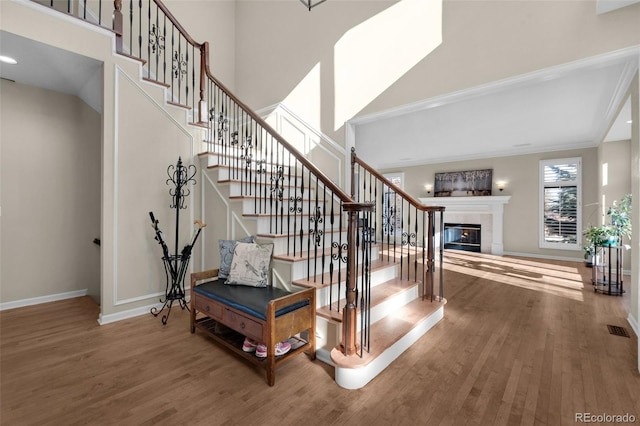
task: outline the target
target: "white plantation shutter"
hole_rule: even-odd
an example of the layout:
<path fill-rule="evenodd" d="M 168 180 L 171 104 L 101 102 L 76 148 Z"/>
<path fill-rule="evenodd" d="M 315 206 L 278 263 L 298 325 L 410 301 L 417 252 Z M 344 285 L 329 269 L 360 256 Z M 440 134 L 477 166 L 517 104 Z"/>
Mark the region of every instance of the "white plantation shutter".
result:
<path fill-rule="evenodd" d="M 548 160 L 540 161 L 541 189 L 541 195 L 540 248 L 568 249 L 581 249 L 580 231 L 581 227 L 581 158 L 571 158 L 570 159 Z"/>

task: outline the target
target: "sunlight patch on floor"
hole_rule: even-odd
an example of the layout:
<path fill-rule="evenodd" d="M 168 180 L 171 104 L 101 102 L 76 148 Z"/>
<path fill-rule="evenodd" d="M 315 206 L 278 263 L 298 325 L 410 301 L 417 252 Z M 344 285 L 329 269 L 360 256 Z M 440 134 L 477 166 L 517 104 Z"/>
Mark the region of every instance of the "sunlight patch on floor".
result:
<path fill-rule="evenodd" d="M 517 259 L 509 259 L 505 262 L 503 257 L 475 254 L 463 254 L 447 252 L 444 261 L 446 270 L 473 276 L 498 283 L 546 293 L 579 301 L 584 301 L 583 293 L 585 286 L 582 276 L 577 267 L 562 267 L 561 270 L 549 268 L 550 264 Z"/>

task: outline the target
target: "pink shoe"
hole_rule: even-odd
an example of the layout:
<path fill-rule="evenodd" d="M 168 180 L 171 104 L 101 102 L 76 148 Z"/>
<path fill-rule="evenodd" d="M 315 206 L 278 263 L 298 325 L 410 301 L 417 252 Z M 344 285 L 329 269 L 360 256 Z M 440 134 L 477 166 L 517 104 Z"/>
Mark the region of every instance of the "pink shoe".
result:
<path fill-rule="evenodd" d="M 291 348 L 291 344 L 287 341 L 276 343 L 275 348 L 275 355 L 280 356 L 286 354 Z M 260 358 L 267 358 L 267 349 L 265 344 L 259 343 L 256 348 L 256 352 L 255 355 Z"/>
<path fill-rule="evenodd" d="M 247 337 L 245 337 L 245 339 L 243 343 L 242 350 L 245 352 L 255 352 L 258 345 L 258 342 L 254 340 Z"/>

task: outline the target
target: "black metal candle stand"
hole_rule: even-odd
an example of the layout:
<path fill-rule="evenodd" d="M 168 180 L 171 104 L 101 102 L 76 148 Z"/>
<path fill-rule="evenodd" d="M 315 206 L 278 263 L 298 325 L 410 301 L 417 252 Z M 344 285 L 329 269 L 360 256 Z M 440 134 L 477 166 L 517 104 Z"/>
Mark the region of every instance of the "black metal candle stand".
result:
<path fill-rule="evenodd" d="M 186 209 L 185 198 L 189 196 L 190 192 L 185 186 L 189 184 L 195 184 L 196 167 L 194 165 L 184 166 L 180 157 L 175 165 L 170 165 L 167 169 L 168 178 L 166 184 L 172 186 L 169 190 L 172 200 L 170 207 L 176 210 L 175 238 L 175 248 L 174 255 L 170 253 L 162 232 L 158 227 L 159 222 L 155 218 L 152 212 L 149 213 L 155 233 L 155 240 L 161 245 L 163 252 L 162 259 L 165 271 L 166 279 L 165 296 L 159 300 L 163 305 L 159 310 L 155 307 L 151 308 L 150 313 L 156 317 L 167 308 L 166 314 L 162 316 L 163 326 L 167 323 L 173 303 L 177 301 L 182 309 L 189 309 L 185 294 L 184 280 L 190 259 L 192 249 L 204 225 L 201 221 L 195 221 L 196 226 L 188 244 L 178 254 L 179 228 L 179 215 L 181 209 Z"/>

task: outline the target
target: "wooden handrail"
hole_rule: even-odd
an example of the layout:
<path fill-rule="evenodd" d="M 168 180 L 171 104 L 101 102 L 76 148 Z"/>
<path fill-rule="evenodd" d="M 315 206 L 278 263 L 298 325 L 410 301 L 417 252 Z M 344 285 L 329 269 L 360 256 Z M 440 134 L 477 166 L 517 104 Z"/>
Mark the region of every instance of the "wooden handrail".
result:
<path fill-rule="evenodd" d="M 211 74 L 207 60 L 205 69 L 207 77 L 213 82 L 234 102 L 239 106 L 254 120 L 291 153 L 295 156 L 294 157 L 308 169 L 328 188 L 343 202 L 353 202 L 352 197 L 337 185 L 323 172 L 319 169 L 304 156 L 299 153 L 297 149 L 279 135 L 280 134 L 250 108 L 236 97 L 227 87 Z M 208 49 L 208 43 L 205 43 L 204 49 Z M 206 56 L 208 57 L 208 51 Z"/>
<path fill-rule="evenodd" d="M 386 178 L 381 174 L 366 163 L 358 158 L 355 152 L 355 148 L 351 148 L 351 157 L 352 165 L 357 164 L 366 170 L 389 187 L 393 188 L 395 192 L 405 199 L 414 207 L 421 211 L 445 211 L 445 206 L 428 206 L 421 203 Z"/>
<path fill-rule="evenodd" d="M 199 49 L 201 48 L 202 44 L 195 41 L 173 15 L 163 3 L 159 0 L 153 0 L 156 4 L 160 10 L 162 10 L 164 14 L 168 17 L 171 22 L 185 38 L 188 42 Z"/>

